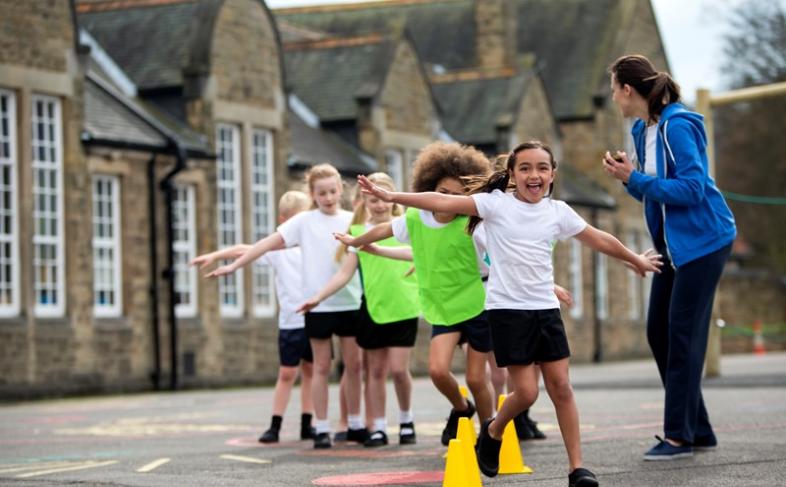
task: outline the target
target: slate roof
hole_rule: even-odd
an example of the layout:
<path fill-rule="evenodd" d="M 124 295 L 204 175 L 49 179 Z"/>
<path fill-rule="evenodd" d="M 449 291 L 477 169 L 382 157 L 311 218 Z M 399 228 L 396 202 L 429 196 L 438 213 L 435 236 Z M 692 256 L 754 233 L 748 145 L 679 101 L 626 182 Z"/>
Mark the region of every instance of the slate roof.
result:
<path fill-rule="evenodd" d="M 577 206 L 585 206 L 606 209 L 615 209 L 617 205 L 616 200 L 597 183 L 568 164 L 560 164 L 558 168 L 555 187 L 555 194 L 556 198 Z"/>
<path fill-rule="evenodd" d="M 87 29 L 103 48 L 134 82 L 141 90 L 183 85 L 183 70 L 189 63 L 193 25 L 197 25 L 195 18 L 202 10 L 198 2 L 169 3 L 152 5 L 141 4 L 136 7 L 111 10 L 84 11 L 88 5 L 80 4 L 77 8 L 78 25 Z"/>
<path fill-rule="evenodd" d="M 355 176 L 359 174 L 368 174 L 378 170 L 377 162 L 371 156 L 364 153 L 327 130 L 308 126 L 295 112 L 289 111 L 289 123 L 291 142 L 291 153 L 288 159 L 288 165 L 292 167 L 307 167 L 324 162 L 331 162 L 344 176 Z"/>
<path fill-rule="evenodd" d="M 521 100 L 530 84 L 532 73 L 521 72 L 513 76 L 450 82 L 433 84 L 433 91 L 443 114 L 444 127 L 451 136 L 465 143 L 477 145 L 497 144 L 497 127 L 508 127 L 514 123 L 518 114 Z"/>
<path fill-rule="evenodd" d="M 393 42 L 378 39 L 347 45 L 347 39 L 337 43 L 327 42 L 319 47 L 308 45 L 295 48 L 291 45 L 285 48 L 285 63 L 288 83 L 294 94 L 304 102 L 319 118 L 321 122 L 357 119 L 358 98 L 372 98 L 380 91 L 393 55 Z"/>
<path fill-rule="evenodd" d="M 549 99 L 557 119 L 585 118 L 593 115 L 592 98 L 605 78 L 605 69 L 610 60 L 613 39 L 622 20 L 622 6 L 626 0 L 509 0 L 514 2 L 518 20 L 517 43 L 518 54 L 532 53 L 536 55 Z M 362 35 L 375 32 L 395 33 L 407 28 L 420 57 L 425 63 L 438 64 L 448 69 L 466 68 L 477 64 L 474 41 L 475 35 L 473 0 L 444 0 L 432 1 L 402 0 L 358 5 L 298 8 L 274 10 L 274 15 L 288 22 L 339 35 Z"/>

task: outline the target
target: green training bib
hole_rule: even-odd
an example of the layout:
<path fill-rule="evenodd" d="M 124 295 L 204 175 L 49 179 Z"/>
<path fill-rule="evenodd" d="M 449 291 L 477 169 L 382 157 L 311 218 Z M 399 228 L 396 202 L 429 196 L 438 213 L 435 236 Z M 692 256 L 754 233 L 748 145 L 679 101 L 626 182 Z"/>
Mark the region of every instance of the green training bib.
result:
<path fill-rule="evenodd" d="M 418 296 L 418 280 L 415 274 L 405 276 L 412 266 L 410 262 L 391 259 L 374 255 L 361 251 L 358 254 L 367 309 L 373 321 L 377 324 L 385 324 L 418 317 L 421 313 L 420 304 Z M 390 237 L 376 243 L 380 246 L 392 247 L 403 245 L 394 238 Z M 352 225 L 349 232 L 353 236 L 359 236 L 366 232 L 366 225 Z"/>
<path fill-rule="evenodd" d="M 423 223 L 418 209 L 408 208 L 406 215 L 407 227 L 412 244 L 414 263 L 418 274 L 420 301 L 425 318 L 433 325 L 451 325 L 465 321 L 478 315 L 483 311 L 485 303 L 485 292 L 478 267 L 475 247 L 472 238 L 466 231 L 468 216 L 459 216 L 442 228 L 432 228 Z"/>

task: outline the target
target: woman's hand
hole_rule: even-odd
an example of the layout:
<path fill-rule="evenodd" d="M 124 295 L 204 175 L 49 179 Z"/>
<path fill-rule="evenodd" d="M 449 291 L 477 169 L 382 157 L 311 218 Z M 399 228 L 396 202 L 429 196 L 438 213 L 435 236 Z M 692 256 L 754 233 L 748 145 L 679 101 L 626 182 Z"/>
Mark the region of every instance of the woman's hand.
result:
<path fill-rule="evenodd" d="M 617 151 L 613 157 L 608 150 L 602 160 L 604 172 L 625 183 L 629 181 L 631 173 L 635 170 L 635 168 L 628 158 L 626 153 L 622 151 Z"/>
<path fill-rule="evenodd" d="M 303 314 L 307 313 L 320 304 L 321 301 L 315 296 L 309 299 L 304 303 L 297 309 L 297 313 Z"/>
<path fill-rule="evenodd" d="M 386 202 L 390 202 L 393 201 L 393 193 L 378 186 L 372 182 L 364 175 L 358 175 L 358 183 L 361 188 L 362 194 L 372 195 Z"/>

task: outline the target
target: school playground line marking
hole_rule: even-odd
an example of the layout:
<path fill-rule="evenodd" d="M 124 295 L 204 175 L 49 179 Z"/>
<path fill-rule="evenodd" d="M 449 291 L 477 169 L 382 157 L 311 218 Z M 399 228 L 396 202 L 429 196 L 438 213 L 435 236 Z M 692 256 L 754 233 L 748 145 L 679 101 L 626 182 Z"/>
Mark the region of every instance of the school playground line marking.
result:
<path fill-rule="evenodd" d="M 402 472 L 372 472 L 366 473 L 323 477 L 312 480 L 312 485 L 329 486 L 367 486 L 390 485 L 416 484 L 442 482 L 444 474 L 442 471 L 418 471 Z"/>
<path fill-rule="evenodd" d="M 137 473 L 146 473 L 151 471 L 165 464 L 170 462 L 172 460 L 169 458 L 160 458 L 141 467 L 136 470 Z"/>
<path fill-rule="evenodd" d="M 273 462 L 268 459 L 263 459 L 245 456 L 227 454 L 223 454 L 219 457 L 226 460 L 230 460 L 249 463 L 264 464 L 270 464 Z"/>
<path fill-rule="evenodd" d="M 57 473 L 74 471 L 107 466 L 117 464 L 118 460 L 110 460 L 112 461 L 97 462 L 91 461 L 78 465 L 67 467 L 53 468 L 41 471 L 35 471 L 17 475 L 16 478 L 26 478 Z"/>

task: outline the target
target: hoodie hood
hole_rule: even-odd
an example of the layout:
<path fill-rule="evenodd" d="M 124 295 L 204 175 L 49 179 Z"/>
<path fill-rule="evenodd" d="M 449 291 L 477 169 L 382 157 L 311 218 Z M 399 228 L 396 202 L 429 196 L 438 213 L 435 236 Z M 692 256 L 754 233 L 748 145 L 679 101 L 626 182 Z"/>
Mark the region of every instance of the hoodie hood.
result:
<path fill-rule="evenodd" d="M 678 118 L 686 120 L 694 127 L 694 131 L 706 148 L 707 138 L 704 128 L 704 116 L 696 112 L 691 111 L 681 103 L 671 103 L 665 107 L 662 113 L 658 124 L 660 130 L 666 121 Z M 646 124 L 642 119 L 637 119 L 632 128 L 632 134 L 636 140 L 646 128 Z"/>

